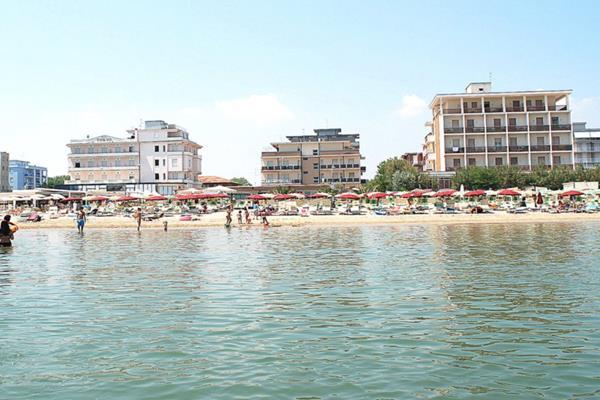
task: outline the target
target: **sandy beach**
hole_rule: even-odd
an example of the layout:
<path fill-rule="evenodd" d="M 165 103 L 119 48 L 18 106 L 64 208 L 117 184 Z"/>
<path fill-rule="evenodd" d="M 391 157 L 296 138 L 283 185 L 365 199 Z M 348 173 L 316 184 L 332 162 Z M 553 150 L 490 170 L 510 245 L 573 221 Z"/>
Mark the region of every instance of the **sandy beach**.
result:
<path fill-rule="evenodd" d="M 269 217 L 270 227 L 289 226 L 293 227 L 310 226 L 367 225 L 402 224 L 406 225 L 465 224 L 547 223 L 600 221 L 600 213 L 592 214 L 565 213 L 561 214 L 540 213 L 512 214 L 501 212 L 490 214 L 445 214 L 429 214 L 389 216 L 365 215 L 342 215 L 301 217 L 297 216 L 275 216 Z M 225 212 L 201 215 L 197 221 L 179 221 L 178 217 L 163 218 L 157 221 L 142 223 L 142 229 L 163 229 L 163 222 L 167 220 L 169 229 L 193 228 L 202 227 L 222 227 L 225 222 Z M 132 218 L 124 217 L 89 217 L 85 229 L 135 229 L 135 222 Z M 66 217 L 55 219 L 48 219 L 37 223 L 27 222 L 18 223 L 20 229 L 75 229 L 75 221 Z M 250 226 L 263 228 L 259 221 L 253 220 Z M 239 226 L 234 218 L 233 227 Z"/>

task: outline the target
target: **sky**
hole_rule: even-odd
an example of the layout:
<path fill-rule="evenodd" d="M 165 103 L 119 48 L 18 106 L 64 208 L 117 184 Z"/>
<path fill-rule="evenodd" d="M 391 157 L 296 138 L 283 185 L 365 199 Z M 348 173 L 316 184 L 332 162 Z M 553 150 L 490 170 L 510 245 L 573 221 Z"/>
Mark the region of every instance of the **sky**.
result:
<path fill-rule="evenodd" d="M 227 177 L 244 176 L 256 184 L 260 182 L 260 152 L 286 136 L 312 132 L 314 128 L 337 127 L 348 133 L 360 133 L 368 178 L 373 176 L 379 161 L 420 149 L 430 112 L 427 106 L 436 93 L 462 92 L 468 82 L 492 79 L 494 90 L 572 89 L 573 120 L 600 127 L 600 1 L 504 1 L 500 2 L 448 1 L 222 1 L 0 1 L 0 117 L 2 121 L 0 150 L 10 152 L 13 159 L 23 159 L 48 167 L 50 176 L 67 173 L 68 140 L 104 134 L 124 136 L 126 129 L 139 125 L 141 120 L 160 119 L 186 127 L 192 139 L 202 145 L 203 174 Z"/>

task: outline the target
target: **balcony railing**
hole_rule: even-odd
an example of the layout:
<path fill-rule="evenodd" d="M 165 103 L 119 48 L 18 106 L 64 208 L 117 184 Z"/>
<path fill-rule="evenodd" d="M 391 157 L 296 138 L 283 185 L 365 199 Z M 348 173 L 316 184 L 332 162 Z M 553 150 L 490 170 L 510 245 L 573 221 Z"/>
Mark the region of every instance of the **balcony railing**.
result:
<path fill-rule="evenodd" d="M 506 107 L 506 112 L 520 112 L 524 111 L 524 110 L 523 106 L 519 106 L 517 107 Z"/>
<path fill-rule="evenodd" d="M 488 146 L 488 152 L 506 152 L 507 150 L 507 146 Z"/>
<path fill-rule="evenodd" d="M 446 149 L 446 153 L 464 153 L 464 147 L 449 147 L 447 148 Z"/>
<path fill-rule="evenodd" d="M 499 112 L 503 112 L 503 107 L 489 106 L 491 107 L 485 107 L 485 112 L 488 113 Z"/>
<path fill-rule="evenodd" d="M 552 130 L 569 130 L 571 129 L 571 125 L 569 124 L 552 124 L 551 126 Z"/>
<path fill-rule="evenodd" d="M 557 151 L 571 151 L 572 149 L 572 145 L 566 144 L 560 145 L 562 144 L 554 144 L 556 145 L 552 145 L 552 150 Z"/>
<path fill-rule="evenodd" d="M 537 125 L 530 125 L 530 131 L 548 131 L 549 129 L 549 125 L 539 125 L 535 124 Z"/>
<path fill-rule="evenodd" d="M 549 111 L 565 111 L 567 110 L 567 106 L 565 105 L 549 105 L 548 108 Z"/>
<path fill-rule="evenodd" d="M 482 112 L 482 108 L 465 108 L 464 111 L 466 113 L 480 113 Z"/>
<path fill-rule="evenodd" d="M 481 133 L 485 132 L 485 131 L 484 127 L 471 127 L 467 126 L 465 129 L 467 133 Z"/>
<path fill-rule="evenodd" d="M 527 131 L 527 126 L 525 125 L 508 125 L 508 131 L 511 132 L 520 132 Z"/>
<path fill-rule="evenodd" d="M 455 128 L 444 128 L 444 133 L 464 133 L 462 125 L 461 127 Z"/>
<path fill-rule="evenodd" d="M 290 184 L 300 184 L 302 180 L 298 179 L 291 179 L 289 180 L 263 180 L 262 183 L 264 185 L 274 185 L 281 184 L 285 185 Z"/>
<path fill-rule="evenodd" d="M 550 151 L 550 145 L 532 145 L 531 147 L 531 151 Z"/>
<path fill-rule="evenodd" d="M 301 166 L 297 165 L 276 165 L 274 166 L 262 166 L 262 170 L 265 171 L 269 171 L 274 170 L 272 171 L 279 170 L 299 170 Z"/>
<path fill-rule="evenodd" d="M 509 151 L 512 152 L 528 152 L 529 150 L 529 146 L 523 145 L 512 145 L 514 146 L 509 146 Z"/>
<path fill-rule="evenodd" d="M 504 126 L 489 126 L 485 129 L 487 129 L 487 132 L 504 132 L 506 131 L 506 127 Z"/>
<path fill-rule="evenodd" d="M 528 105 L 527 107 L 527 111 L 546 111 L 546 109 L 545 105 Z"/>
<path fill-rule="evenodd" d="M 448 109 L 444 109 L 444 114 L 460 114 L 461 112 L 461 108 L 446 108 Z"/>
<path fill-rule="evenodd" d="M 485 147 L 481 147 L 476 146 L 472 147 L 466 147 L 465 149 L 467 153 L 485 153 L 486 149 Z"/>

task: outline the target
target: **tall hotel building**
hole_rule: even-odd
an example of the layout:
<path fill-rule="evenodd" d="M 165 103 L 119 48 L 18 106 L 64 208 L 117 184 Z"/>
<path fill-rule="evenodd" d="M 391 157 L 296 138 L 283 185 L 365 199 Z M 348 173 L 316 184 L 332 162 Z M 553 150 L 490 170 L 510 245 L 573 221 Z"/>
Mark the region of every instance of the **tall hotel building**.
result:
<path fill-rule="evenodd" d="M 366 168 L 360 164 L 363 158 L 360 152 L 359 134 L 342 134 L 340 129 L 315 129 L 313 135 L 287 136 L 288 141 L 272 143 L 273 151 L 266 151 L 261 154 L 262 186 L 301 185 L 315 185 L 332 184 L 350 187 L 362 183 L 361 177 Z"/>
<path fill-rule="evenodd" d="M 424 163 L 427 169 L 440 173 L 451 172 L 466 166 L 483 166 L 490 167 L 507 165 L 516 166 L 528 170 L 541 166 L 550 168 L 556 166 L 574 166 L 573 137 L 571 121 L 571 111 L 569 101 L 571 90 L 548 90 L 505 92 L 491 92 L 491 82 L 470 83 L 464 93 L 436 95 L 430 104 L 433 116 L 430 126 L 433 138 L 435 152 L 425 159 Z"/>
<path fill-rule="evenodd" d="M 155 192 L 163 194 L 171 194 L 178 190 L 199 185 L 198 176 L 201 172 L 201 157 L 198 153 L 202 146 L 190 140 L 188 132 L 184 128 L 158 120 L 159 121 L 145 121 L 143 127 L 129 130 L 125 138 L 104 135 L 91 138 L 73 140 L 69 143 L 68 168 L 70 180 L 64 183 L 74 190 L 140 191 Z"/>

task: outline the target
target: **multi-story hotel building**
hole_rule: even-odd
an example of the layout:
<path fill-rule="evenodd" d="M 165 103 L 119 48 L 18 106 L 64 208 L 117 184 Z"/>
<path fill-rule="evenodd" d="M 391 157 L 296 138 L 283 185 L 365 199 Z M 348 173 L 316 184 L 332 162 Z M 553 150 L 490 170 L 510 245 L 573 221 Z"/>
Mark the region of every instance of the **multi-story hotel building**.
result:
<path fill-rule="evenodd" d="M 34 165 L 27 161 L 17 160 L 10 160 L 9 166 L 10 172 L 10 185 L 12 190 L 29 190 L 44 187 L 47 183 L 48 179 L 47 168 L 45 167 Z"/>
<path fill-rule="evenodd" d="M 505 92 L 491 92 L 491 82 L 470 83 L 466 89 L 465 93 L 441 94 L 436 95 L 430 104 L 433 116 L 431 123 L 432 134 L 435 144 L 435 159 L 432 171 L 441 172 L 450 172 L 466 166 L 484 166 L 489 167 L 506 165 L 517 166 L 527 171 L 539 166 L 551 167 L 561 165 L 574 166 L 573 136 L 571 122 L 571 111 L 569 103 L 570 90 L 548 90 Z"/>
<path fill-rule="evenodd" d="M 359 134 L 342 134 L 340 129 L 315 129 L 313 135 L 287 136 L 288 142 L 279 142 L 270 144 L 276 150 L 262 152 L 261 159 L 262 186 L 295 185 L 336 184 L 348 187 L 362 182 L 361 177 L 366 168 L 360 164 L 363 158 L 360 153 Z"/>
<path fill-rule="evenodd" d="M 202 146 L 190 140 L 188 132 L 184 128 L 158 120 L 159 121 L 145 121 L 143 127 L 129 130 L 127 136 L 123 138 L 106 135 L 72 141 L 67 145 L 71 151 L 68 156 L 70 180 L 65 183 L 75 190 L 141 191 L 171 194 L 180 189 L 199 185 L 197 176 L 201 173 L 201 157 L 198 153 Z"/>
<path fill-rule="evenodd" d="M 600 128 L 587 128 L 585 122 L 577 122 L 573 123 L 575 156 L 575 162 L 577 165 L 581 165 L 585 168 L 592 168 L 600 166 Z"/>
<path fill-rule="evenodd" d="M 9 153 L 5 152 L 0 152 L 0 192 L 10 192 L 9 173 Z"/>

